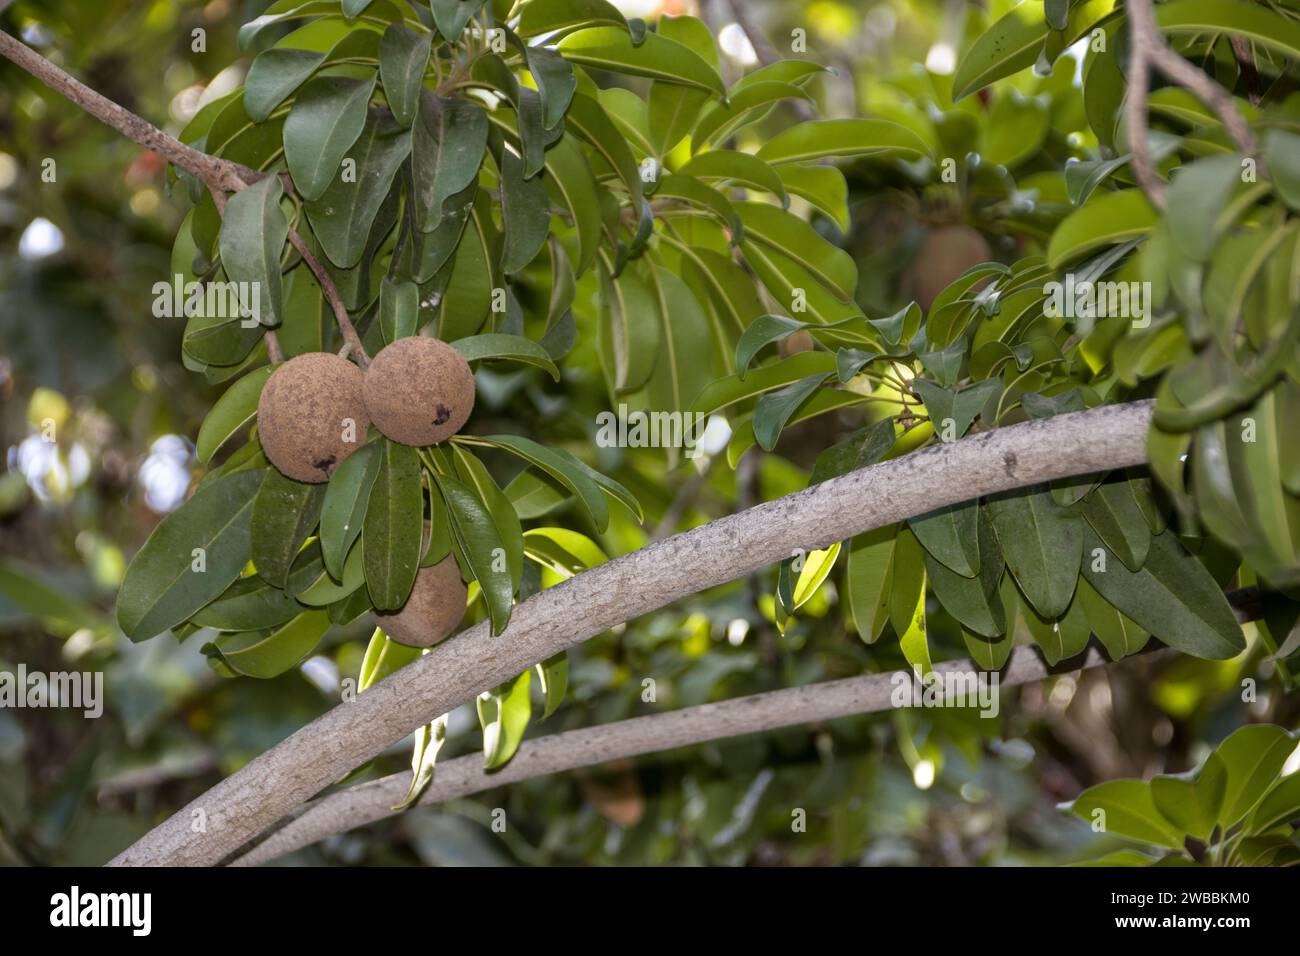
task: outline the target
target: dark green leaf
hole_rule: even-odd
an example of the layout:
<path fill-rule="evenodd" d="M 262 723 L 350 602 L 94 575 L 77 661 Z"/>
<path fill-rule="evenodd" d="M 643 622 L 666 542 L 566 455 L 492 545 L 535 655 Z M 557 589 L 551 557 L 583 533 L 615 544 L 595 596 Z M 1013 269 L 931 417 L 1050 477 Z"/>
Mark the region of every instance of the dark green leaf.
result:
<path fill-rule="evenodd" d="M 316 527 L 320 517 L 324 488 L 318 484 L 308 484 L 288 478 L 275 469 L 269 469 L 253 503 L 251 535 L 251 558 L 259 576 L 275 587 L 286 587 L 291 566 L 300 549 Z"/>
<path fill-rule="evenodd" d="M 378 447 L 379 464 L 366 509 L 362 542 L 364 550 L 366 583 L 375 609 L 394 610 L 403 606 L 412 588 L 420 560 L 423 531 L 423 498 L 420 461 L 414 448 L 383 439 Z"/>

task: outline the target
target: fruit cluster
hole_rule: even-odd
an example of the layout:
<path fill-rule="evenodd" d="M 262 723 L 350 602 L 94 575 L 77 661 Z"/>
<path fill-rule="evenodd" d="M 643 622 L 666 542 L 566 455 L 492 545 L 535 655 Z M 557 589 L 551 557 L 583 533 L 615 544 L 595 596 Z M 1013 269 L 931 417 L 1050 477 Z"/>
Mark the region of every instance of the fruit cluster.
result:
<path fill-rule="evenodd" d="M 467 362 L 452 346 L 432 337 L 412 336 L 396 340 L 379 352 L 364 371 L 347 359 L 325 352 L 301 354 L 281 364 L 266 382 L 258 404 L 257 425 L 262 447 L 269 461 L 288 478 L 307 483 L 326 483 L 341 462 L 364 445 L 371 424 L 389 440 L 412 446 L 428 446 L 445 441 L 464 427 L 475 401 L 474 377 Z M 446 637 L 458 625 L 465 608 L 467 592 L 453 555 L 418 572 L 409 600 L 397 611 L 375 613 L 380 627 L 394 640 L 414 646 L 431 646 Z"/>

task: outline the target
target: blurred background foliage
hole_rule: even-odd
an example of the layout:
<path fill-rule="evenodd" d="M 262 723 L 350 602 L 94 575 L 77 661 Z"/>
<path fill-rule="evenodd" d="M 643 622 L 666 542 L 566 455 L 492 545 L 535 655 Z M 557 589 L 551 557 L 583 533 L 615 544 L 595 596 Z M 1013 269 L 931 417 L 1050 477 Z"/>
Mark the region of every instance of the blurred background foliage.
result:
<path fill-rule="evenodd" d="M 0 85 L 0 670 L 104 672 L 106 714 L 93 722 L 74 710 L 0 710 L 0 863 L 101 863 L 173 810 L 334 704 L 359 671 L 369 625 L 336 628 L 303 666 L 272 681 L 220 679 L 199 653 L 203 635 L 131 645 L 112 625 L 111 602 L 129 556 L 201 476 L 192 441 L 218 391 L 180 366 L 182 322 L 152 317 L 152 285 L 168 275 L 170 245 L 189 203 L 168 188 L 164 165 L 4 63 Z M 286 862 L 337 864 L 747 863 L 752 864 L 1028 864 L 1081 860 L 1112 845 L 1055 808 L 1099 780 L 1189 769 L 1236 726 L 1260 720 L 1295 726 L 1296 704 L 1267 690 L 1273 667 L 1248 624 L 1249 650 L 1231 662 L 1144 658 L 1004 692 L 997 720 L 965 710 L 901 711 L 773 732 L 523 784 L 405 815 L 298 852 Z M 821 116 L 875 115 L 903 123 L 955 156 L 978 155 L 952 184 L 897 164 L 848 164 L 848 231 L 805 205 L 800 210 L 859 262 L 858 302 L 869 315 L 888 315 L 913 298 L 923 304 L 970 265 L 992 257 L 1007 262 L 1035 251 L 1069 206 L 1062 169 L 1066 159 L 1097 156 L 1070 58 L 1045 77 L 1030 70 L 952 106 L 951 73 L 960 50 L 1010 4 L 969 5 L 958 0 L 756 0 L 745 5 L 784 55 L 795 30 L 806 30 L 809 55 L 837 70 L 814 84 Z M 781 634 L 771 619 L 775 569 L 609 632 L 570 651 L 571 695 L 531 736 L 764 690 L 905 666 L 896 641 L 864 646 L 846 623 L 833 582 L 822 588 Z M 751 450 L 735 471 L 707 456 L 670 467 L 662 451 L 596 448 L 596 416 L 608 403 L 592 347 L 575 350 L 559 386 L 538 371 L 481 372 L 473 432 L 517 432 L 567 448 L 628 485 L 647 509 L 644 528 L 621 514 L 599 540 L 609 555 L 804 486 L 818 453 L 844 434 L 845 421 L 826 415 L 788 429 L 774 455 Z M 265 9 L 265 0 L 17 0 L 0 17 L 1 25 L 126 107 L 176 133 L 201 105 L 237 86 L 250 60 L 236 48 L 237 27 Z M 719 34 L 731 80 L 756 61 L 725 0 L 622 0 L 628 15 L 700 14 Z M 442 759 L 477 750 L 479 725 L 471 707 L 453 713 Z M 962 654 L 957 626 L 934 607 L 931 640 L 938 657 Z M 378 758 L 363 775 L 398 772 L 410 759 L 406 742 Z M 779 129 L 793 117 L 785 105 L 749 136 Z M 572 509 L 545 522 L 583 530 L 584 516 Z M 488 457 L 503 485 L 518 465 Z M 595 306 L 578 302 L 579 327 L 591 328 Z M 491 832 L 491 812 L 506 808 L 507 832 Z M 1242 679 L 1258 679 L 1260 691 L 1243 703 Z M 658 700 L 643 702 L 644 679 L 654 678 Z"/>

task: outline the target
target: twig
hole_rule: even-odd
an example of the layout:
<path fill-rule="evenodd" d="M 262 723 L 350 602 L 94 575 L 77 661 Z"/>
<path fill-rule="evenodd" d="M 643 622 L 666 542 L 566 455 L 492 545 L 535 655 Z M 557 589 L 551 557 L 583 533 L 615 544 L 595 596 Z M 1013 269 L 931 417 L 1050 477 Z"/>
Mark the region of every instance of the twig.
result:
<path fill-rule="evenodd" d="M 1128 0 L 1126 5 L 1131 33 L 1130 41 L 1129 98 L 1126 119 L 1133 159 L 1132 166 L 1136 178 L 1154 206 L 1162 210 L 1166 207 L 1165 186 L 1155 172 L 1150 156 L 1147 134 L 1147 94 L 1150 66 L 1193 93 L 1217 115 L 1239 150 L 1247 156 L 1254 157 L 1258 151 L 1258 142 L 1248 123 L 1234 105 L 1232 94 L 1169 46 L 1160 33 L 1151 0 Z"/>
<path fill-rule="evenodd" d="M 161 155 L 174 165 L 194 175 L 216 196 L 223 194 L 217 208 L 224 208 L 224 192 L 237 192 L 268 174 L 202 152 L 187 145 L 87 86 L 6 32 L 0 30 L 0 54 L 91 115 L 139 145 Z M 333 311 L 346 345 L 364 369 L 369 360 L 335 285 L 322 265 L 296 230 L 290 229 L 289 240 L 315 276 Z M 278 341 L 268 340 L 268 356 L 283 358 Z"/>
<path fill-rule="evenodd" d="M 749 8 L 748 0 L 727 0 L 730 9 L 735 21 L 747 38 L 760 63 L 766 66 L 778 61 L 781 57 L 755 21 Z M 792 100 L 791 104 L 797 116 L 804 121 L 814 120 L 816 115 L 808 104 L 802 100 Z"/>

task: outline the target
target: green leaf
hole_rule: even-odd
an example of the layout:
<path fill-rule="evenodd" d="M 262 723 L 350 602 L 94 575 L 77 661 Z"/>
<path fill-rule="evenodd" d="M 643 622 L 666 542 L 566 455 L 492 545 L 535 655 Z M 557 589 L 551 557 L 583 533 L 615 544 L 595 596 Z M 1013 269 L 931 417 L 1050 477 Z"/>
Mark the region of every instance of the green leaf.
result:
<path fill-rule="evenodd" d="M 570 454 L 561 450 L 544 446 L 524 437 L 503 434 L 488 436 L 461 436 L 459 440 L 474 444 L 481 444 L 503 448 L 519 456 L 548 474 L 578 497 L 588 512 L 598 531 L 603 532 L 607 529 L 609 517 L 608 510 L 601 488 L 588 474 L 589 469 Z"/>
<path fill-rule="evenodd" d="M 540 46 L 527 46 L 526 51 L 526 62 L 538 87 L 543 113 L 543 126 L 547 131 L 556 128 L 565 116 L 577 86 L 577 80 L 573 67 L 561 56 L 548 48 Z"/>
<path fill-rule="evenodd" d="M 760 446 L 768 451 L 773 450 L 783 429 L 794 413 L 826 380 L 824 373 L 809 376 L 783 388 L 763 395 L 757 403 L 753 418 L 754 434 Z"/>
<path fill-rule="evenodd" d="M 1293 211 L 1300 210 L 1300 135 L 1286 130 L 1274 128 L 1267 131 L 1264 138 L 1264 158 L 1267 164 L 1270 177 L 1279 196 Z"/>
<path fill-rule="evenodd" d="M 192 616 L 191 621 L 195 625 L 225 631 L 255 631 L 277 627 L 309 609 L 287 591 L 274 587 L 254 574 L 236 580 L 222 595 Z M 291 588 L 296 582 L 296 577 L 291 574 Z"/>
<path fill-rule="evenodd" d="M 854 157 L 883 155 L 891 157 L 901 154 L 910 157 L 928 157 L 929 151 L 917 136 L 905 127 L 888 121 L 864 119 L 835 119 L 800 123 L 790 126 L 767 141 L 758 151 L 757 156 L 774 165 L 800 163 L 826 158 Z"/>
<path fill-rule="evenodd" d="M 326 488 L 320 516 L 320 542 L 325 567 L 335 579 L 342 579 L 344 558 L 348 555 L 361 532 L 370 500 L 370 496 L 381 465 L 381 449 L 379 443 L 368 443 L 339 463 Z"/>
<path fill-rule="evenodd" d="M 891 578 L 891 592 L 889 600 L 889 616 L 896 632 L 900 637 L 900 648 L 911 667 L 923 676 L 932 670 L 926 624 L 926 588 L 927 578 L 923 551 L 909 529 L 903 527 L 897 534 Z"/>
<path fill-rule="evenodd" d="M 1236 824 L 1252 810 L 1275 781 L 1296 746 L 1295 738 L 1281 727 L 1267 724 L 1256 724 L 1243 727 L 1232 733 L 1216 748 L 1215 753 L 1227 768 L 1227 782 L 1218 821 L 1219 825 L 1225 829 Z"/>
<path fill-rule="evenodd" d="M 678 171 L 680 175 L 738 185 L 767 192 L 781 199 L 783 206 L 789 205 L 783 177 L 773 166 L 752 154 L 728 150 L 718 149 L 696 155 Z M 794 169 L 800 169 L 804 167 L 788 167 Z"/>
<path fill-rule="evenodd" d="M 999 637 L 1007 631 L 1007 618 L 999 593 L 999 584 L 1002 578 L 1003 561 L 993 529 L 985 511 L 974 502 L 961 506 L 970 512 L 969 542 L 977 549 L 974 558 L 978 576 L 963 576 L 944 564 L 917 534 L 918 540 L 927 548 L 925 558 L 927 574 L 936 597 L 946 610 L 968 630 L 985 640 Z"/>
<path fill-rule="evenodd" d="M 811 551 L 805 557 L 804 562 L 793 588 L 791 610 L 796 610 L 807 602 L 820 588 L 833 569 L 841 549 L 841 542 L 836 542 L 829 549 Z"/>
<path fill-rule="evenodd" d="M 785 254 L 805 269 L 842 301 L 851 303 L 858 283 L 857 267 L 850 255 L 827 241 L 807 222 L 773 205 L 754 202 L 742 202 L 734 205 L 745 225 L 746 236 Z"/>
<path fill-rule="evenodd" d="M 508 275 L 519 272 L 533 260 L 546 242 L 550 229 L 551 218 L 548 198 L 544 184 L 539 177 L 526 178 L 522 160 L 506 148 L 501 157 L 500 194 L 504 241 L 501 269 Z"/>
<path fill-rule="evenodd" d="M 419 301 L 420 293 L 418 285 L 412 281 L 396 281 L 386 275 L 381 282 L 378 319 L 384 342 L 390 343 L 398 339 L 415 335 L 419 320 Z"/>
<path fill-rule="evenodd" d="M 1065 614 L 1072 600 L 1083 554 L 1083 524 L 1078 518 L 1057 506 L 1046 489 L 1037 485 L 1038 490 L 1024 489 L 991 497 L 987 503 L 1007 565 L 1028 601 L 1042 618 L 1053 620 Z"/>
<path fill-rule="evenodd" d="M 743 381 L 746 373 L 755 356 L 767 345 L 782 341 L 794 333 L 809 326 L 810 323 L 775 314 L 765 314 L 754 319 L 739 339 L 736 350 L 737 381 Z"/>
<path fill-rule="evenodd" d="M 780 180 L 788 193 L 803 198 L 832 221 L 843 234 L 850 230 L 848 206 L 848 188 L 844 173 L 834 166 L 785 164 L 779 167 Z"/>
<path fill-rule="evenodd" d="M 1026 2 L 1016 6 L 981 34 L 960 61 L 952 80 L 953 100 L 957 101 L 994 82 L 1036 65 L 1049 30 L 1042 4 Z M 1072 45 L 1112 12 L 1115 5 L 1114 0 L 1084 0 L 1073 5 L 1061 37 L 1059 49 L 1063 50 Z"/>
<path fill-rule="evenodd" d="M 523 38 L 569 30 L 579 26 L 602 24 L 627 27 L 627 21 L 618 8 L 605 0 L 531 0 L 522 7 L 517 31 Z"/>
<path fill-rule="evenodd" d="M 1293 821 L 1300 818 L 1300 773 L 1293 773 L 1276 782 L 1260 801 L 1246 825 L 1247 832 L 1255 834 L 1266 833 L 1278 827 L 1287 826 Z"/>
<path fill-rule="evenodd" d="M 1227 767 L 1219 757 L 1212 753 L 1199 768 L 1184 774 L 1155 776 L 1151 781 L 1151 791 L 1155 806 L 1166 819 L 1181 831 L 1204 843 L 1208 843 L 1222 806 L 1227 780 Z"/>
<path fill-rule="evenodd" d="M 320 198 L 303 203 L 307 217 L 324 253 L 333 264 L 342 269 L 349 269 L 361 262 L 373 227 L 382 205 L 392 189 L 397 170 L 411 152 L 411 136 L 385 110 L 371 110 L 359 136 L 348 151 L 348 157 L 356 162 L 356 177 L 332 176 Z"/>
<path fill-rule="evenodd" d="M 233 195 L 228 199 L 220 233 L 220 247 L 223 269 L 233 282 L 253 284 L 260 313 L 257 317 L 264 326 L 278 325 L 282 319 L 282 284 L 280 268 L 280 255 L 288 234 L 289 223 L 279 205 L 282 189 L 279 177 L 271 175 Z M 245 300 L 241 305 L 246 313 L 249 305 Z M 238 323 L 242 328 L 246 319 Z"/>
<path fill-rule="evenodd" d="M 653 83 L 648 96 L 648 129 L 656 147 L 654 155 L 662 156 L 673 150 L 691 131 L 702 108 L 711 98 L 711 91 L 659 80 Z M 659 36 L 679 43 L 697 55 L 716 72 L 719 66 L 717 49 L 710 29 L 695 16 L 660 16 L 656 32 Z"/>
<path fill-rule="evenodd" d="M 721 192 L 692 177 L 680 174 L 666 174 L 660 180 L 655 196 L 662 199 L 677 199 L 714 214 L 728 231 L 732 244 L 738 243 L 743 236 L 743 223 L 734 204 Z"/>
<path fill-rule="evenodd" d="M 215 404 L 204 419 L 196 439 L 196 456 L 199 462 L 206 465 L 226 441 L 256 417 L 258 399 L 265 384 L 275 369 L 271 366 L 265 366 L 247 374 L 234 383 Z"/>
<path fill-rule="evenodd" d="M 641 388 L 653 372 L 659 352 L 661 335 L 660 324 L 652 319 L 656 303 L 650 290 L 634 270 L 626 270 L 615 278 L 602 277 L 601 323 L 598 329 L 598 346 L 610 385 L 618 392 L 629 392 Z"/>
<path fill-rule="evenodd" d="M 1163 642 L 1193 656 L 1216 660 L 1230 659 L 1246 647 L 1240 627 L 1218 584 L 1202 564 L 1186 552 L 1171 530 L 1153 537 L 1147 559 L 1139 573 L 1130 571 L 1107 551 L 1091 529 L 1086 529 L 1084 547 L 1087 557 L 1083 564 L 1083 575 L 1104 599 Z M 1103 559 L 1105 571 L 1098 570 Z"/>
<path fill-rule="evenodd" d="M 568 662 L 567 651 L 562 651 L 534 666 L 544 698 L 544 711 L 541 719 L 543 720 L 552 715 L 563 701 L 568 685 Z"/>
<path fill-rule="evenodd" d="M 394 812 L 400 812 L 416 804 L 431 781 L 435 770 L 437 758 L 446 739 L 447 731 L 448 715 L 444 714 L 428 724 L 422 725 L 415 731 L 412 761 L 412 779 L 406 795 L 400 803 L 393 807 Z M 419 654 L 419 649 L 410 649 Z"/>
<path fill-rule="evenodd" d="M 1267 7 L 1233 0 L 1174 0 L 1156 7 L 1156 21 L 1163 32 L 1174 34 L 1207 34 L 1223 33 L 1244 38 L 1261 48 L 1285 57 L 1300 58 L 1300 24 Z"/>
<path fill-rule="evenodd" d="M 484 770 L 496 769 L 507 763 L 517 750 L 531 716 L 530 688 L 532 671 L 528 670 L 477 698 L 477 708 L 483 732 Z"/>
<path fill-rule="evenodd" d="M 298 193 L 306 200 L 319 199 L 337 176 L 342 162 L 361 134 L 367 120 L 369 100 L 375 85 L 375 79 L 359 80 L 336 76 L 321 76 L 304 86 L 285 121 L 283 134 L 285 159 Z"/>
<path fill-rule="evenodd" d="M 767 81 L 755 83 L 739 90 L 734 89 L 728 102 L 716 104 L 704 111 L 691 131 L 693 149 L 697 151 L 702 147 L 725 140 L 739 129 L 765 116 L 775 104 L 788 99 L 812 100 L 812 96 L 802 88 L 790 82 Z"/>
<path fill-rule="evenodd" d="M 326 59 L 326 53 L 307 50 L 280 48 L 273 48 L 264 51 L 255 57 L 245 80 L 244 91 L 244 107 L 249 118 L 256 123 L 262 123 L 270 116 L 271 112 L 304 83 Z"/>
<path fill-rule="evenodd" d="M 599 102 L 581 93 L 575 93 L 566 118 L 566 129 L 571 130 L 587 142 L 615 173 L 628 192 L 630 207 L 639 211 L 642 205 L 643 186 L 640 176 L 640 169 L 626 139 L 613 123 Z"/>
<path fill-rule="evenodd" d="M 508 623 L 513 605 L 513 586 L 509 569 L 498 564 L 499 557 L 506 553 L 492 516 L 478 496 L 457 479 L 439 475 L 437 481 L 447 505 L 452 531 L 460 552 L 481 589 L 487 605 L 493 635 L 500 634 Z"/>
<path fill-rule="evenodd" d="M 1113 780 L 1088 788 L 1067 809 L 1099 831 L 1173 849 L 1183 849 L 1184 836 L 1167 822 L 1156 807 L 1150 785 L 1139 780 Z"/>
<path fill-rule="evenodd" d="M 893 525 L 855 536 L 850 542 L 846 563 L 845 581 L 848 607 L 857 633 L 864 642 L 870 644 L 876 641 L 889 619 L 889 600 L 892 587 L 891 574 L 895 542 L 898 526 Z"/>
<path fill-rule="evenodd" d="M 452 341 L 476 333 L 491 313 L 495 289 L 500 288 L 495 266 L 500 260 L 501 238 L 492 221 L 487 194 L 480 192 L 453 260 L 449 279 L 441 302 L 436 335 L 445 341 Z"/>
<path fill-rule="evenodd" d="M 1139 189 L 1128 189 L 1119 191 L 1096 194 L 1083 206 L 1077 209 L 1056 227 L 1048 244 L 1047 259 L 1053 270 L 1102 246 L 1117 244 L 1145 235 L 1157 224 L 1158 216 Z"/>
<path fill-rule="evenodd" d="M 324 490 L 321 485 L 303 483 L 284 476 L 277 469 L 269 469 L 253 503 L 251 535 L 251 558 L 259 576 L 275 587 L 286 587 L 293 561 L 319 521 Z"/>
<path fill-rule="evenodd" d="M 257 470 L 232 473 L 203 486 L 187 501 L 161 521 L 128 566 L 117 600 L 117 621 L 124 634 L 133 641 L 146 640 L 181 623 L 218 596 L 236 579 L 250 558 L 250 526 L 254 497 L 267 472 Z"/>
<path fill-rule="evenodd" d="M 488 117 L 480 106 L 467 100 L 441 97 L 427 89 L 422 89 L 418 117 L 412 128 L 412 149 L 411 153 L 416 226 L 421 232 L 430 232 L 442 223 L 445 201 L 460 193 L 476 180 L 487 143 Z"/>
<path fill-rule="evenodd" d="M 1081 577 L 1076 586 L 1076 601 L 1080 602 L 1089 627 L 1101 643 L 1112 660 L 1117 661 L 1139 652 L 1148 643 L 1150 635 L 1132 620 L 1112 606 L 1089 584 L 1086 577 Z"/>
<path fill-rule="evenodd" d="M 308 611 L 297 616 L 268 635 L 257 632 L 223 634 L 201 649 L 205 654 L 216 657 L 236 673 L 246 676 L 264 679 L 272 678 L 286 672 L 301 662 L 314 650 L 331 624 L 325 611 Z"/>
<path fill-rule="evenodd" d="M 1139 571 L 1145 561 L 1152 534 L 1139 506 L 1130 481 L 1104 481 L 1083 502 L 1082 511 L 1084 518 L 1109 549 L 1132 571 Z"/>
<path fill-rule="evenodd" d="M 1054 666 L 1083 652 L 1089 640 L 1090 632 L 1082 602 L 1078 600 L 1077 595 L 1065 614 L 1054 620 L 1042 617 L 1031 607 L 1025 607 L 1024 620 L 1026 625 L 1048 664 Z"/>
<path fill-rule="evenodd" d="M 886 418 L 859 429 L 840 442 L 824 450 L 818 455 L 808 482 L 809 486 L 879 462 L 891 451 L 896 442 L 894 418 Z"/>
<path fill-rule="evenodd" d="M 925 379 L 917 378 L 911 382 L 912 389 L 919 395 L 940 436 L 946 441 L 961 438 L 980 414 L 991 396 L 1002 388 L 1000 380 L 992 379 L 970 386 L 960 391 L 943 388 Z"/>
<path fill-rule="evenodd" d="M 523 573 L 524 547 L 520 520 L 512 505 L 480 460 L 466 448 L 456 445 L 452 449 L 456 473 L 462 482 L 472 491 L 476 493 L 491 517 L 503 549 L 510 580 L 511 596 L 520 589 Z M 494 572 L 498 573 L 497 562 L 494 561 Z"/>
<path fill-rule="evenodd" d="M 379 45 L 379 69 L 385 95 L 393 115 L 403 128 L 411 126 L 417 114 L 424 76 L 431 52 L 431 35 L 418 33 L 399 23 L 393 23 L 385 31 Z"/>
<path fill-rule="evenodd" d="M 1174 174 L 1168 190 L 1168 208 L 1166 217 L 1169 228 L 1169 240 L 1188 259 L 1194 262 L 1205 262 L 1216 247 L 1220 233 L 1219 220 L 1233 192 L 1242 182 L 1241 158 L 1234 154 L 1206 157 L 1183 166 Z"/>
<path fill-rule="evenodd" d="M 347 555 L 338 577 L 331 576 L 322 563 L 316 562 L 317 574 L 306 586 L 294 591 L 296 599 L 307 606 L 324 608 L 346 599 L 354 593 L 364 590 L 365 578 L 364 547 L 353 546 Z M 295 562 L 295 571 L 300 567 Z"/>
<path fill-rule="evenodd" d="M 924 549 L 945 567 L 965 578 L 974 578 L 980 571 L 979 509 L 977 500 L 945 507 L 908 520 L 908 525 Z"/>
<path fill-rule="evenodd" d="M 385 635 L 381 628 L 376 628 L 372 635 L 363 658 L 357 684 L 358 692 L 363 692 L 386 677 L 396 672 L 422 655 L 422 648 L 404 645 L 392 640 Z"/>
<path fill-rule="evenodd" d="M 450 43 L 459 43 L 468 22 L 483 5 L 483 0 L 429 0 L 435 23 L 441 36 Z"/>
<path fill-rule="evenodd" d="M 607 556 L 596 543 L 584 535 L 568 529 L 555 527 L 532 528 L 524 533 L 525 554 L 532 561 L 552 571 L 563 580 L 608 561 Z"/>
<path fill-rule="evenodd" d="M 379 443 L 379 462 L 366 509 L 362 542 L 364 553 L 366 582 L 374 607 L 381 610 L 396 610 L 404 605 L 411 591 L 420 562 L 423 531 L 423 498 L 420 460 L 414 448 L 384 439 Z"/>
<path fill-rule="evenodd" d="M 578 246 L 573 265 L 577 275 L 584 274 L 594 261 L 599 250 L 602 230 L 598 188 L 589 164 L 575 138 L 567 133 L 546 154 L 546 174 L 543 178 L 549 195 L 558 207 L 562 208 L 574 225 Z"/>
<path fill-rule="evenodd" d="M 468 362 L 507 359 L 535 366 L 548 372 L 556 382 L 560 382 L 560 373 L 545 350 L 535 342 L 522 336 L 501 334 L 483 334 L 457 340 L 451 344 Z"/>
<path fill-rule="evenodd" d="M 698 87 L 720 95 L 725 95 L 725 88 L 716 70 L 686 45 L 653 33 L 647 33 L 641 45 L 635 45 L 627 31 L 618 27 L 600 26 L 581 30 L 567 36 L 556 45 L 557 50 L 570 62 L 629 75 L 647 77 L 657 81 Z"/>
<path fill-rule="evenodd" d="M 700 358 L 711 353 L 712 345 L 708 321 L 694 295 L 681 279 L 651 260 L 645 270 L 660 328 L 661 345 L 655 368 L 647 384 L 647 393 L 651 407 L 657 411 L 686 412 L 711 378 L 708 363 Z"/>

